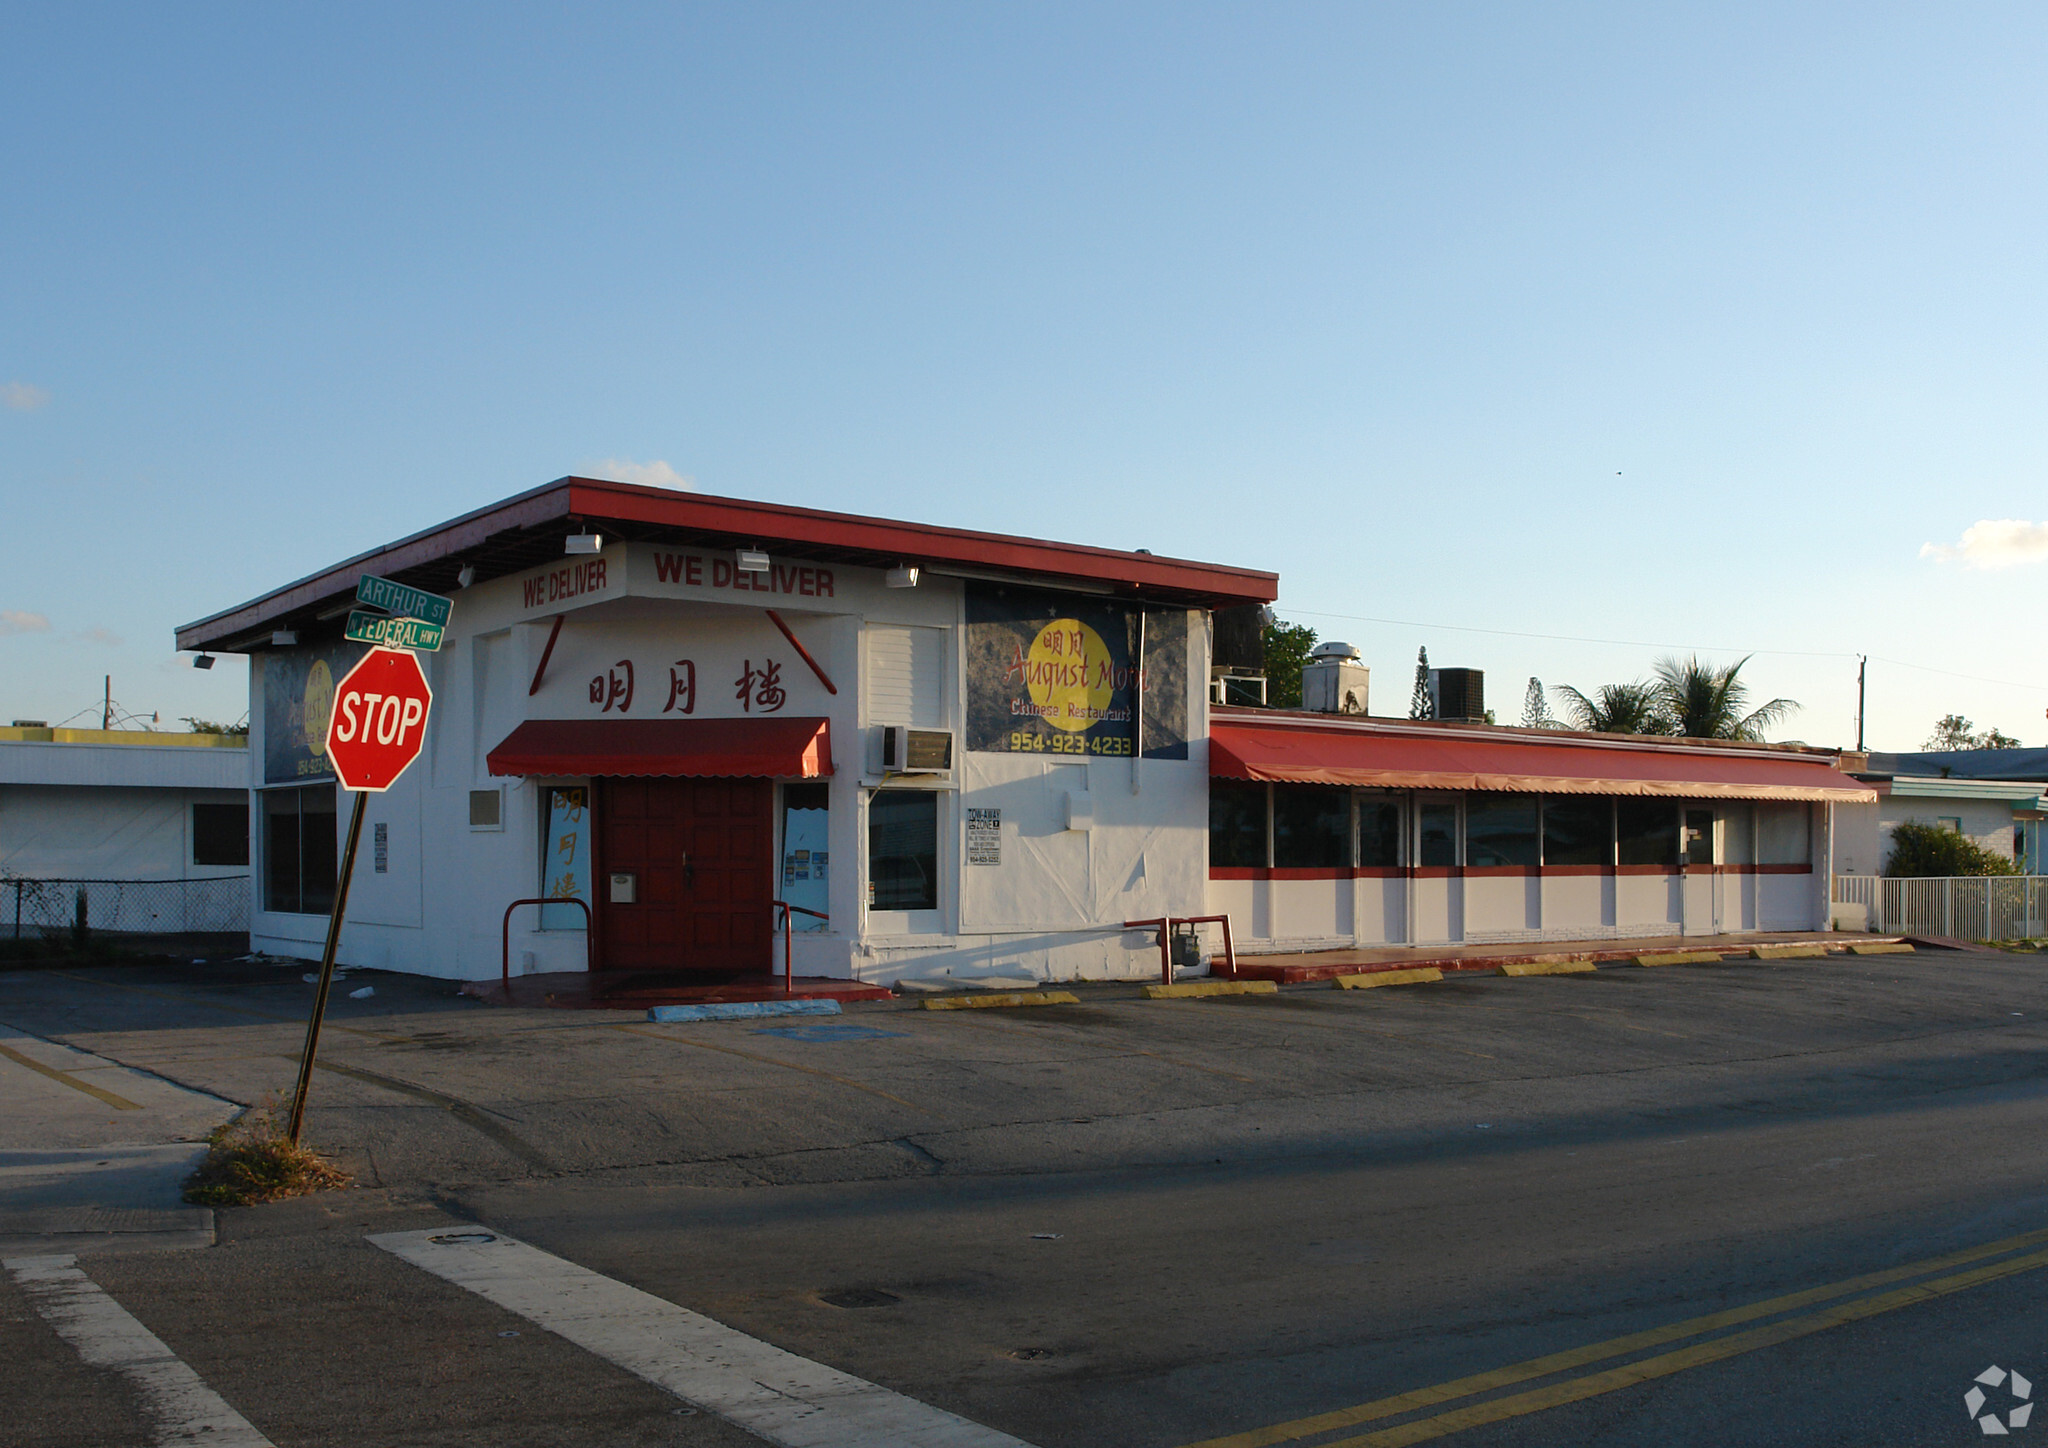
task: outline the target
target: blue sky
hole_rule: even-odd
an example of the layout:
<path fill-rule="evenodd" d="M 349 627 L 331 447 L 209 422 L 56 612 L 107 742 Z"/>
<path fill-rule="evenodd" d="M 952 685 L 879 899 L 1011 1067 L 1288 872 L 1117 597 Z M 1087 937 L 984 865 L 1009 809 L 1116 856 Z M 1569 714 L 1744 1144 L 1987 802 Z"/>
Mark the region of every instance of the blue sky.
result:
<path fill-rule="evenodd" d="M 1744 677 L 1805 704 L 1777 736 L 1853 743 L 1856 652 L 1871 654 L 1870 744 L 1911 749 L 1946 711 L 2048 743 L 2048 650 L 2037 622 L 2048 577 L 2048 85 L 2048 9 L 2011 6 L 513 6 L 13 6 L 0 67 L 0 498 L 10 518 L 0 583 L 0 716 L 61 719 L 96 702 L 105 673 L 130 711 L 234 717 L 246 707 L 239 666 L 198 673 L 173 654 L 171 629 L 355 552 L 571 471 L 666 470 L 706 491 L 1271 567 L 1283 575 L 1282 613 L 1365 650 L 1378 712 L 1403 712 L 1414 657 L 1484 668 L 1495 709 L 1515 719 L 1528 676 L 1585 687 L 1643 675 L 1672 646 L 1755 656 Z"/>

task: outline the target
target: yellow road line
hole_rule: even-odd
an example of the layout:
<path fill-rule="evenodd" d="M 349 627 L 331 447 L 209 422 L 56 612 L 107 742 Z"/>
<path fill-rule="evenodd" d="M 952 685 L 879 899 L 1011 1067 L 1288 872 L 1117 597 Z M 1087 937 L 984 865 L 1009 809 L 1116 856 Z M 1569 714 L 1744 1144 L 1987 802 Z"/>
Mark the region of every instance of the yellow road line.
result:
<path fill-rule="evenodd" d="M 1413 1391 L 1293 1421 L 1190 1444 L 1184 1448 L 1255 1448 L 1295 1441 L 1530 1380 L 1759 1319 L 2048 1242 L 2048 1229 L 2043 1229 L 1932 1258 L 1578 1347 Z"/>
<path fill-rule="evenodd" d="M 0 1045 L 0 1054 L 55 1081 L 96 1098 L 115 1109 L 128 1110 L 144 1110 L 140 1105 L 85 1081 L 66 1071 L 46 1065 L 4 1045 Z"/>
<path fill-rule="evenodd" d="M 305 1016 L 292 1017 L 219 1002 L 188 994 L 146 987 L 115 981 L 97 981 L 60 971 L 50 974 L 96 988 L 110 988 L 200 1007 L 271 1023 L 304 1027 Z M 339 1031 L 372 1039 L 385 1044 L 406 1044 L 409 1038 L 347 1025 L 328 1019 L 323 1027 L 327 1031 Z M 120 1030 L 99 1034 L 124 1034 Z M 206 1029 L 196 1026 L 185 1029 Z"/>
<path fill-rule="evenodd" d="M 627 1033 L 646 1036 L 672 1044 L 721 1053 L 780 1068 L 820 1077 L 934 1116 L 944 1117 L 942 1113 L 875 1087 L 829 1072 L 759 1054 L 688 1038 L 663 1034 L 634 1024 L 616 1023 L 609 1028 Z"/>

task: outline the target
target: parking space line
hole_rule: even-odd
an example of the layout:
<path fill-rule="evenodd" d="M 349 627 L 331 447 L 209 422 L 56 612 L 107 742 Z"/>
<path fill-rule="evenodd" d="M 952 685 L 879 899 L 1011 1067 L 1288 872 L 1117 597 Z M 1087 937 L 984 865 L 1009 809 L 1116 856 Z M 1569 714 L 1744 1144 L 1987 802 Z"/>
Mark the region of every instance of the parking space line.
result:
<path fill-rule="evenodd" d="M 71 1073 L 45 1064 L 4 1045 L 0 1045 L 0 1055 L 73 1089 L 96 1098 L 114 1109 L 127 1110 L 143 1110 L 139 1104 L 83 1080 Z"/>
<path fill-rule="evenodd" d="M 274 1448 L 270 1441 L 200 1379 L 196 1373 L 77 1267 L 75 1255 L 60 1254 L 7 1258 L 3 1264 L 40 1314 L 88 1365 L 118 1371 L 136 1387 L 160 1445 L 204 1442 L 211 1448 Z"/>
<path fill-rule="evenodd" d="M 449 1228 L 370 1235 L 368 1241 L 419 1268 L 470 1291 L 676 1395 L 785 1448 L 1030 1448 L 1021 1440 L 770 1345 L 650 1294 L 483 1227 Z"/>
<path fill-rule="evenodd" d="M 1694 1344 L 1615 1368 L 1326 1444 L 1320 1448 L 1392 1448 L 1580 1400 L 1756 1350 L 2048 1265 L 2048 1250 L 2010 1255 L 2048 1241 L 2048 1228 L 1967 1249 L 1536 1358 L 1524 1362 L 1322 1414 L 1190 1444 L 1184 1448 L 1260 1448 L 1314 1438 L 1371 1421 L 1401 1415 L 1668 1344 L 1919 1278 L 1930 1279 L 1747 1331 Z M 1941 1278 L 1931 1274 L 1997 1257 L 2007 1258 Z"/>

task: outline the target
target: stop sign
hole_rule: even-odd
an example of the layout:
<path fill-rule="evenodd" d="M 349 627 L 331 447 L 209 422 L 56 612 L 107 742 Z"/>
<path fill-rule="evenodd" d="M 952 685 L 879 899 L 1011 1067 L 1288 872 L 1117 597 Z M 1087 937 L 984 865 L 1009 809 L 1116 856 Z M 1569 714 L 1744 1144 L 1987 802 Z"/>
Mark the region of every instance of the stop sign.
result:
<path fill-rule="evenodd" d="M 354 791 L 380 792 L 389 788 L 421 752 L 432 695 L 414 654 L 406 649 L 372 648 L 336 686 L 325 749 L 343 786 Z"/>

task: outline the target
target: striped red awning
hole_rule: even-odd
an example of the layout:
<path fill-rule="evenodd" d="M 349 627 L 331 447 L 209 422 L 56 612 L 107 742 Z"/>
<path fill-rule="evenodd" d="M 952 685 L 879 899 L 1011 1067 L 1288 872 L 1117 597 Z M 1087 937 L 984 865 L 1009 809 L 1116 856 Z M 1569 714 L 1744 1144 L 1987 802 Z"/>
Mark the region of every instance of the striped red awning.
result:
<path fill-rule="evenodd" d="M 662 776 L 808 778 L 832 774 L 828 720 L 822 716 L 786 718 L 530 720 L 521 724 L 487 756 L 491 775 L 532 776 Z"/>
<path fill-rule="evenodd" d="M 1520 739 L 1494 734 L 1380 732 L 1369 728 L 1319 728 L 1291 723 L 1216 719 L 1210 729 L 1210 772 L 1213 777 L 1385 788 L 1859 803 L 1876 801 L 1876 791 L 1840 772 L 1827 757 L 1773 752 L 1626 745 L 1593 740 Z"/>

